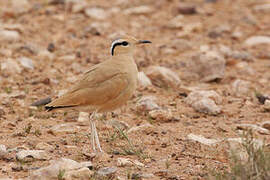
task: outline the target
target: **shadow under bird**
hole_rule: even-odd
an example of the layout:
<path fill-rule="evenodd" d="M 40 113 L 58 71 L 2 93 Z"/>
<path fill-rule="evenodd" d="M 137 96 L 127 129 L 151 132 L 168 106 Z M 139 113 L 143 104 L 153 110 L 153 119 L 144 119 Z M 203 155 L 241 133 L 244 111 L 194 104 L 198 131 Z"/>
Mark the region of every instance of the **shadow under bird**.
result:
<path fill-rule="evenodd" d="M 95 114 L 112 111 L 125 104 L 126 102 L 132 95 L 136 89 L 137 83 L 137 76 L 138 70 L 133 57 L 134 50 L 137 45 L 145 43 L 152 43 L 147 40 L 138 40 L 133 37 L 126 36 L 112 42 L 111 49 L 111 57 L 107 60 L 90 68 L 67 93 L 51 102 L 45 106 L 47 111 L 62 109 L 75 109 L 86 112 L 92 112 L 89 117 L 91 125 L 91 142 L 93 151 L 96 151 L 96 144 L 99 151 L 102 152 L 95 123 Z"/>

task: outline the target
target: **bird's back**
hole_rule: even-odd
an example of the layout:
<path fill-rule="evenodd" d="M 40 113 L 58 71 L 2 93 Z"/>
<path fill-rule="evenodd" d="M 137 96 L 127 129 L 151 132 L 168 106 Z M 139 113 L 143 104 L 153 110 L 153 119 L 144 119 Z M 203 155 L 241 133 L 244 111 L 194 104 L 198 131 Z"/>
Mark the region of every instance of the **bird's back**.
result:
<path fill-rule="evenodd" d="M 57 99 L 46 106 L 49 109 L 66 108 L 64 107 L 70 108 L 81 109 L 85 111 L 90 111 L 97 110 L 101 112 L 114 110 L 125 103 L 129 99 L 136 88 L 137 78 L 137 67 L 132 57 L 128 55 L 120 55 L 118 56 L 112 56 L 110 59 L 92 67 L 83 76 L 67 93 Z"/>

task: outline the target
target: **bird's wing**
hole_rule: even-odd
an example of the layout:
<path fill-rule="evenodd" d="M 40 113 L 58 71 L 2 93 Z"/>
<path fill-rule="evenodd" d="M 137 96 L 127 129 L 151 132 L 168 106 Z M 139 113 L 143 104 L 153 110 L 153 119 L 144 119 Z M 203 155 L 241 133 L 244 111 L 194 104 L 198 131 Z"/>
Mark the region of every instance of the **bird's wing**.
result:
<path fill-rule="evenodd" d="M 121 72 L 114 68 L 107 66 L 103 66 L 102 71 L 99 66 L 92 67 L 88 72 L 86 72 L 82 79 L 68 92 L 62 96 L 52 102 L 45 107 L 49 108 L 50 107 L 55 108 L 59 107 L 62 108 L 66 107 L 85 106 L 90 106 L 97 107 L 120 95 L 123 90 L 128 86 L 129 82 L 127 78 L 126 73 Z"/>

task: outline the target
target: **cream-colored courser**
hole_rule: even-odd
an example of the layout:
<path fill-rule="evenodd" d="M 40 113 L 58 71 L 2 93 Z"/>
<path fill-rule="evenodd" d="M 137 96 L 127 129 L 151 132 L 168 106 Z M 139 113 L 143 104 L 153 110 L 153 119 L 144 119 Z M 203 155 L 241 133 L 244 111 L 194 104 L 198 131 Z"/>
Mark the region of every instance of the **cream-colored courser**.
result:
<path fill-rule="evenodd" d="M 138 40 L 130 36 L 126 36 L 112 42 L 111 49 L 111 57 L 107 60 L 90 68 L 83 76 L 67 93 L 48 104 L 45 107 L 48 111 L 60 109 L 76 109 L 87 112 L 92 112 L 89 118 L 91 123 L 91 138 L 93 151 L 96 151 L 95 142 L 99 151 L 102 151 L 99 140 L 95 124 L 94 117 L 97 112 L 101 113 L 115 110 L 124 104 L 132 95 L 136 88 L 137 82 L 137 75 L 138 71 L 133 56 L 134 49 L 136 45 L 144 43 L 151 43 L 150 41 L 144 40 Z"/>

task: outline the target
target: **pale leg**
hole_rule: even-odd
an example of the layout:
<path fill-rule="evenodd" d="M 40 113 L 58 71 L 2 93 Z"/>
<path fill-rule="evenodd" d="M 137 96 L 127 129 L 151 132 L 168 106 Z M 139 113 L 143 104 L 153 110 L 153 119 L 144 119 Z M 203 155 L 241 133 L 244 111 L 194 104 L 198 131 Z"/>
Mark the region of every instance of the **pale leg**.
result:
<path fill-rule="evenodd" d="M 91 115 L 90 117 L 91 129 L 91 138 L 92 148 L 95 153 L 96 151 L 96 146 L 94 145 L 97 145 L 97 147 L 100 152 L 102 152 L 102 149 L 101 148 L 99 139 L 95 123 L 95 118 L 94 120 L 96 112 L 95 110 Z"/>
<path fill-rule="evenodd" d="M 95 153 L 96 152 L 95 141 L 95 135 L 94 131 L 96 131 L 94 129 L 95 125 L 93 121 L 94 120 L 95 112 L 93 112 L 89 117 L 91 129 L 91 133 L 90 131 L 91 135 L 91 139 L 92 149 Z"/>
<path fill-rule="evenodd" d="M 93 122 L 94 126 L 94 131 L 96 143 L 97 147 L 100 152 L 102 152 L 102 149 L 101 148 L 99 139 L 98 134 L 96 128 L 95 122 Z"/>

